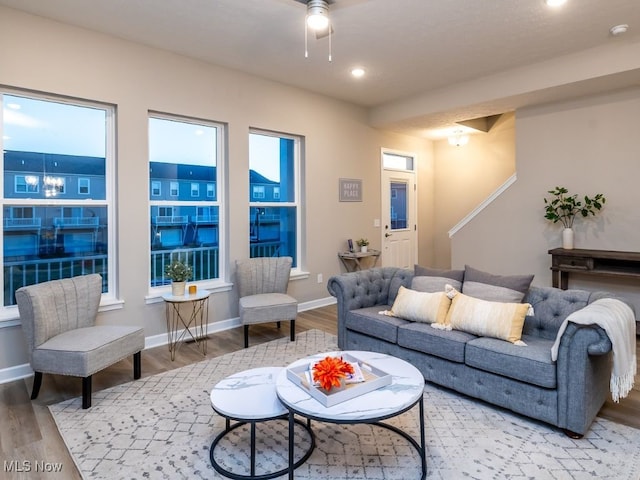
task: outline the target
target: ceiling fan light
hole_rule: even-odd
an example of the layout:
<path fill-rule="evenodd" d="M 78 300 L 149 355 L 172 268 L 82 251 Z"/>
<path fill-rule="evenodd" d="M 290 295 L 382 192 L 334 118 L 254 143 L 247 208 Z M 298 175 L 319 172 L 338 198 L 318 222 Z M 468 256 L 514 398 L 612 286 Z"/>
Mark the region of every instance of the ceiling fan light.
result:
<path fill-rule="evenodd" d="M 457 130 L 452 133 L 448 138 L 448 143 L 452 146 L 462 146 L 466 145 L 469 141 L 469 136 L 465 134 L 462 130 Z"/>
<path fill-rule="evenodd" d="M 309 28 L 316 31 L 325 29 L 329 26 L 330 20 L 328 15 L 329 11 L 327 2 L 323 0 L 310 0 L 307 6 L 307 12 L 306 23 Z"/>

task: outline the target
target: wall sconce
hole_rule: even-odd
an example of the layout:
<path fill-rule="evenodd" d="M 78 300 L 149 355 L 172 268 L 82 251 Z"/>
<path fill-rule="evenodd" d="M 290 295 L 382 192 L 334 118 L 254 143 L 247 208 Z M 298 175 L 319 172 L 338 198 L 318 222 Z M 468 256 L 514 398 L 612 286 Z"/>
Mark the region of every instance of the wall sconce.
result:
<path fill-rule="evenodd" d="M 462 146 L 466 145 L 469 141 L 469 136 L 465 134 L 462 130 L 458 130 L 448 137 L 448 143 L 452 146 Z"/>

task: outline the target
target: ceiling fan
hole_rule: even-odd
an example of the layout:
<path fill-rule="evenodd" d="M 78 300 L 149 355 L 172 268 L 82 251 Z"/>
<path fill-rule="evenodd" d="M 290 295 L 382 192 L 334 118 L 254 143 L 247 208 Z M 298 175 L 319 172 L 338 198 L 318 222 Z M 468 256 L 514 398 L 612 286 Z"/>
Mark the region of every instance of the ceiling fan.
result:
<path fill-rule="evenodd" d="M 307 13 L 305 19 L 305 58 L 309 58 L 308 47 L 307 33 L 310 28 L 315 34 L 317 40 L 329 36 L 329 52 L 328 61 L 332 62 L 332 56 L 331 37 L 334 32 L 333 23 L 329 15 L 330 5 L 334 8 L 346 7 L 350 4 L 362 3 L 368 0 L 293 0 L 307 6 Z"/>
<path fill-rule="evenodd" d="M 330 10 L 332 11 L 368 1 L 369 0 L 292 0 L 296 2 L 307 6 L 307 15 L 306 20 L 307 24 L 315 33 L 318 39 L 323 38 L 334 32 L 334 28 L 329 15 Z"/>

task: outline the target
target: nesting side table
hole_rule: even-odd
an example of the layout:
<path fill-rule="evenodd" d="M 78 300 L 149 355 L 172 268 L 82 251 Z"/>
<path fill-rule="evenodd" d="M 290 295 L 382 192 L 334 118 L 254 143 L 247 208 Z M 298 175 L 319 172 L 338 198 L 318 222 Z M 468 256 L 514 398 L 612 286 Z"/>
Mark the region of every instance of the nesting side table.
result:
<path fill-rule="evenodd" d="M 225 428 L 213 441 L 210 448 L 210 460 L 212 465 L 217 472 L 227 477 L 237 480 L 252 479 L 265 480 L 281 476 L 291 472 L 307 460 L 315 448 L 315 438 L 310 427 L 310 422 L 304 423 L 296 418 L 295 423 L 304 428 L 309 436 L 309 447 L 298 461 L 293 461 L 293 446 L 290 454 L 291 462 L 276 471 L 257 473 L 256 468 L 256 424 L 273 420 L 288 418 L 288 411 L 281 403 L 276 394 L 275 380 L 283 367 L 260 367 L 236 373 L 222 380 L 213 387 L 210 397 L 213 410 L 225 419 Z M 229 470 L 216 459 L 215 451 L 220 441 L 235 429 L 248 423 L 250 424 L 250 456 L 248 473 L 241 473 Z M 289 434 L 293 435 L 293 426 L 289 426 Z"/>
<path fill-rule="evenodd" d="M 172 361 L 175 360 L 175 355 L 181 344 L 188 339 L 187 334 L 193 342 L 206 357 L 208 316 L 208 303 L 210 292 L 206 290 L 199 290 L 194 294 L 187 294 L 176 296 L 170 294 L 166 294 L 162 296 L 165 303 L 169 352 L 170 352 Z"/>

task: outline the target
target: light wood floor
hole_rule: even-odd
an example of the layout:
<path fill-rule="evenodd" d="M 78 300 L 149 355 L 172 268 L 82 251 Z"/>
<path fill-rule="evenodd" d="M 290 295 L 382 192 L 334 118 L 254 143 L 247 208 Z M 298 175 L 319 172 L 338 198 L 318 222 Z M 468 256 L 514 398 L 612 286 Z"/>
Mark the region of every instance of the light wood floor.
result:
<path fill-rule="evenodd" d="M 47 406 L 81 394 L 80 379 L 45 374 L 38 400 L 30 401 L 32 378 L 0 385 L 0 479 L 47 479 L 56 478 L 75 480 L 81 478 L 59 434 Z M 184 345 L 177 353 L 175 361 L 171 362 L 167 346 L 144 350 L 142 357 L 142 376 L 146 377 L 202 360 L 203 356 L 189 345 Z M 632 393 L 617 405 L 608 399 L 599 416 L 640 429 L 640 384 L 636 384 Z M 297 333 L 313 328 L 336 334 L 336 305 L 299 313 L 296 322 Z M 93 376 L 93 391 L 132 381 L 132 364 L 129 358 Z M 208 343 L 208 359 L 243 348 L 242 330 L 238 328 L 210 335 Z M 250 332 L 250 345 L 254 345 L 289 335 L 288 322 L 284 322 L 280 331 L 271 325 L 252 325 Z M 35 462 L 62 463 L 62 473 L 34 473 Z M 24 461 L 31 462 L 32 472 L 6 472 L 6 465 L 14 460 L 22 466 Z M 636 348 L 640 359 L 640 348 Z"/>

